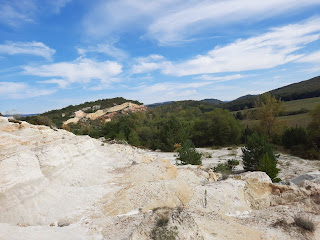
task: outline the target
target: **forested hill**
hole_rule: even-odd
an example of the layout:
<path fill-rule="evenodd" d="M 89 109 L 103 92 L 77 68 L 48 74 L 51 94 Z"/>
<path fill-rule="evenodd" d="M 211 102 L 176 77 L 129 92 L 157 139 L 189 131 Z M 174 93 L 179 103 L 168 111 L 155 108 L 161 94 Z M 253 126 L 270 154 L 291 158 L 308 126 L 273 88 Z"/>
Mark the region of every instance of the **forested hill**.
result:
<path fill-rule="evenodd" d="M 270 91 L 271 95 L 275 96 L 282 99 L 284 101 L 288 101 L 302 99 L 317 97 L 320 97 L 320 76 L 311 79 L 292 84 Z M 246 95 L 248 96 L 241 97 L 237 99 L 230 102 L 225 103 L 219 106 L 230 110 L 235 111 L 243 109 L 247 106 L 248 108 L 252 108 L 256 99 L 259 95 Z"/>
<path fill-rule="evenodd" d="M 282 97 L 280 98 L 284 101 L 289 101 L 293 100 L 309 98 L 318 97 L 320 96 L 320 76 L 319 76 L 308 80 L 297 83 L 291 84 L 287 86 L 283 87 L 270 91 L 271 94 L 277 97 Z"/>
<path fill-rule="evenodd" d="M 147 105 L 150 109 L 151 108 L 159 107 L 171 104 L 177 105 L 182 105 L 185 107 L 191 105 L 189 106 L 194 107 L 203 104 L 204 102 L 206 106 L 206 104 L 211 104 L 215 105 L 222 104 L 223 102 L 223 101 L 216 99 L 202 99 L 204 100 L 195 101 L 197 100 L 193 100 L 175 101 L 170 101 L 159 103 L 155 103 Z"/>
<path fill-rule="evenodd" d="M 70 118 L 74 113 L 75 112 L 79 110 L 83 110 L 84 112 L 89 113 L 94 112 L 99 109 L 103 109 L 113 107 L 113 106 L 122 104 L 126 102 L 131 102 L 136 104 L 141 105 L 142 103 L 132 100 L 128 100 L 124 98 L 120 97 L 116 97 L 118 98 L 105 99 L 101 99 L 94 101 L 86 102 L 81 104 L 75 105 L 70 105 L 62 109 L 52 110 L 39 115 L 44 116 L 45 116 L 50 118 L 57 126 L 61 126 L 62 122 L 63 122 Z"/>

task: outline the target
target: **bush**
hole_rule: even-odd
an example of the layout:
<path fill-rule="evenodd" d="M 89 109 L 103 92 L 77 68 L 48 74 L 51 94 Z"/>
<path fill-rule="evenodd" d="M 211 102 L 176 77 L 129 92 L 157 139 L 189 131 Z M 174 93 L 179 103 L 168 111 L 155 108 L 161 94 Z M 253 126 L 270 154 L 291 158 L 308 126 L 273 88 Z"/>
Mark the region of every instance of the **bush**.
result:
<path fill-rule="evenodd" d="M 192 165 L 201 165 L 202 163 L 201 159 L 202 155 L 202 154 L 198 152 L 195 148 L 194 144 L 191 140 L 187 139 L 182 145 L 181 148 L 177 149 L 177 160 L 180 160 L 180 164 L 183 165 L 191 164 Z"/>
<path fill-rule="evenodd" d="M 224 146 L 228 145 L 237 144 L 240 142 L 242 133 L 242 127 L 238 121 L 234 117 L 231 113 L 226 110 L 218 109 L 213 110 L 215 111 L 205 113 L 205 114 L 195 121 L 192 132 L 192 139 L 198 147 L 215 146 Z"/>
<path fill-rule="evenodd" d="M 295 216 L 297 217 L 294 217 L 294 221 L 295 225 L 299 227 L 309 231 L 314 232 L 316 228 L 315 229 L 315 224 L 311 219 L 299 216 Z"/>
<path fill-rule="evenodd" d="M 242 148 L 243 155 L 242 157 L 245 170 L 252 171 L 262 171 L 266 172 L 273 181 L 274 181 L 276 177 L 279 170 L 276 167 L 277 162 L 277 158 L 275 154 L 274 155 L 274 150 L 271 144 L 267 143 L 265 139 L 257 134 L 253 134 L 247 138 L 247 142 L 244 148 Z"/>
<path fill-rule="evenodd" d="M 229 159 L 227 163 L 228 165 L 229 167 L 230 165 L 231 170 L 235 170 L 234 169 L 238 164 L 239 166 L 239 161 L 235 159 L 230 159 L 230 161 Z"/>
<path fill-rule="evenodd" d="M 305 144 L 307 141 L 307 134 L 306 130 L 300 127 L 295 127 L 297 128 L 289 128 L 285 130 L 283 135 L 282 138 L 282 143 L 284 147 L 288 149 L 292 149 L 294 146 L 301 145 Z"/>
<path fill-rule="evenodd" d="M 223 174 L 228 175 L 232 173 L 232 169 L 231 166 L 226 163 L 220 163 L 215 167 L 213 168 L 214 172 L 218 172 Z"/>
<path fill-rule="evenodd" d="M 278 176 L 279 169 L 277 169 L 276 164 L 277 164 L 272 157 L 273 156 L 269 156 L 269 153 L 265 153 L 259 163 L 258 170 L 261 171 L 266 172 L 269 177 L 274 181 L 279 181 L 279 179 L 276 179 L 277 174 Z"/>
<path fill-rule="evenodd" d="M 28 119 L 26 120 L 30 123 L 36 125 L 45 125 L 50 127 L 55 125 L 53 123 L 52 121 L 49 117 L 45 116 L 42 116 L 38 115 L 40 116 L 35 116 L 31 117 Z"/>

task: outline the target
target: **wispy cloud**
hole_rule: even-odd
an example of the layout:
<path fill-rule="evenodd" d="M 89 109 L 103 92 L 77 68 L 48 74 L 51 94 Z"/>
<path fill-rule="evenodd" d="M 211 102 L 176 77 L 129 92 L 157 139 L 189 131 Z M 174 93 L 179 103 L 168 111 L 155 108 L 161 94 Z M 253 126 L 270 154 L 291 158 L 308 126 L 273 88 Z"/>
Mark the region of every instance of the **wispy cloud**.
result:
<path fill-rule="evenodd" d="M 0 23 L 13 27 L 17 27 L 25 23 L 31 23 L 36 21 L 37 16 L 44 13 L 49 14 L 55 14 L 59 13 L 61 8 L 63 8 L 66 4 L 73 0 L 54 0 L 56 1 L 48 0 L 1 0 L 0 9 Z"/>
<path fill-rule="evenodd" d="M 81 47 L 77 48 L 78 53 L 83 56 L 85 56 L 89 53 L 101 53 L 112 57 L 116 59 L 123 60 L 129 57 L 127 52 L 121 49 L 114 46 L 114 43 L 105 43 L 101 44 L 97 44 L 96 46 L 90 46 L 82 48 Z"/>
<path fill-rule="evenodd" d="M 55 89 L 38 89 L 27 84 L 28 83 L 22 82 L 0 82 L 0 98 L 4 99 L 8 98 L 13 99 L 20 99 L 36 97 L 40 96 L 53 94 L 57 90 Z"/>
<path fill-rule="evenodd" d="M 47 60 L 51 60 L 52 56 L 55 52 L 55 50 L 45 45 L 44 43 L 40 42 L 12 42 L 8 41 L 3 44 L 0 44 L 0 55 L 3 54 L 9 55 L 24 54 L 40 56 L 47 59 Z"/>
<path fill-rule="evenodd" d="M 271 0 L 267 1 L 245 0 L 240 1 L 236 0 L 215 1 L 201 0 L 160 0 L 156 1 L 140 0 L 131 1 L 125 0 L 120 0 L 116 1 L 102 1 L 90 11 L 84 22 L 85 30 L 88 36 L 102 37 L 138 29 L 145 35 L 149 36 L 157 40 L 161 44 L 165 45 L 174 43 L 192 38 L 197 34 L 213 26 L 216 27 L 224 26 L 235 23 L 239 24 L 243 22 L 256 22 L 288 12 L 296 11 L 303 11 L 305 7 L 320 5 L 320 0 L 310 0 L 306 1 L 290 0 Z"/>
<path fill-rule="evenodd" d="M 199 76 L 194 79 L 197 79 L 211 81 L 217 82 L 221 82 L 233 80 L 240 79 L 251 76 L 252 75 L 247 75 L 237 74 L 220 77 L 216 77 L 218 76 L 204 74 L 204 75 Z"/>
<path fill-rule="evenodd" d="M 315 51 L 317 52 L 314 52 L 310 54 L 306 55 L 301 58 L 296 61 L 298 62 L 314 63 L 319 63 L 320 65 L 320 51 Z"/>
<path fill-rule="evenodd" d="M 137 74 L 142 73 L 149 72 L 157 70 L 162 69 L 164 68 L 166 64 L 170 64 L 169 62 L 165 61 L 164 57 L 160 55 L 154 54 L 153 54 L 146 57 L 142 57 L 136 58 L 135 62 L 136 63 L 132 65 L 131 71 L 133 74 Z"/>
<path fill-rule="evenodd" d="M 46 83 L 57 84 L 59 87 L 60 88 L 64 89 L 65 88 L 68 86 L 68 82 L 66 80 L 60 79 L 51 79 L 49 80 L 37 81 L 37 83 Z"/>
<path fill-rule="evenodd" d="M 69 84 L 74 83 L 79 83 L 83 84 L 98 80 L 102 84 L 105 86 L 114 81 L 116 76 L 122 72 L 122 65 L 116 62 L 112 61 L 106 61 L 100 62 L 90 59 L 84 58 L 80 58 L 72 62 L 63 62 L 45 65 L 37 66 L 38 67 L 30 66 L 24 66 L 24 74 L 42 77 L 56 78 L 52 80 L 52 79 L 45 80 L 45 82 L 50 83 L 56 83 L 61 87 L 65 87 Z"/>
<path fill-rule="evenodd" d="M 266 69 L 272 68 L 301 58 L 304 54 L 300 54 L 296 51 L 302 49 L 308 44 L 320 39 L 320 18 L 315 18 L 302 23 L 289 25 L 277 28 L 272 28 L 269 32 L 246 39 L 239 39 L 225 46 L 218 46 L 204 55 L 199 55 L 189 60 L 177 62 L 161 61 L 153 61 L 143 62 L 139 68 L 140 72 L 152 71 L 157 69 L 161 69 L 162 73 L 169 75 L 182 76 L 204 74 L 230 72 L 238 72 L 251 70 Z M 311 55 L 309 59 L 317 59 L 317 55 Z"/>
<path fill-rule="evenodd" d="M 140 100 L 147 104 L 157 102 L 167 101 L 172 100 L 177 101 L 175 100 L 196 99 L 200 99 L 201 97 L 198 92 L 198 90 L 211 84 L 211 82 L 206 81 L 202 82 L 191 82 L 187 83 L 175 82 L 166 82 L 158 83 L 150 85 L 143 85 L 136 87 L 132 88 L 134 91 L 134 93 L 125 93 L 125 96 L 134 99 L 138 96 Z"/>

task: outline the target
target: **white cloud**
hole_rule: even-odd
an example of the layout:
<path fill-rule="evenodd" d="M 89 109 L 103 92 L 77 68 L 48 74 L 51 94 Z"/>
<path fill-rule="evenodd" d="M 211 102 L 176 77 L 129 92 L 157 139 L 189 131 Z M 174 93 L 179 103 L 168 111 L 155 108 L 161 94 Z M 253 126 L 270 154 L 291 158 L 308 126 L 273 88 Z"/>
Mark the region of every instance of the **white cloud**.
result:
<path fill-rule="evenodd" d="M 36 41 L 30 42 L 12 42 L 8 41 L 3 44 L 0 44 L 0 54 L 14 55 L 19 54 L 26 54 L 40 56 L 49 60 L 51 60 L 52 56 L 55 52 L 55 50 L 50 48 L 41 42 L 34 42 Z"/>
<path fill-rule="evenodd" d="M 238 74 L 230 75 L 221 77 L 217 77 L 212 75 L 210 75 L 205 74 L 195 78 L 196 79 L 211 81 L 217 82 L 221 82 L 233 80 L 240 79 L 250 76 L 252 75 L 246 75 Z"/>
<path fill-rule="evenodd" d="M 208 1 L 193 1 L 193 2 L 182 9 L 176 10 L 162 16 L 155 20 L 149 27 L 149 34 L 163 44 L 167 44 L 185 39 L 203 30 L 212 26 L 220 26 L 226 25 L 229 23 L 238 23 L 242 21 L 257 21 L 296 9 L 300 10 L 304 7 L 320 4 L 319 0 L 304 1 L 294 0 L 270 0 L 266 1 L 246 0 Z"/>
<path fill-rule="evenodd" d="M 68 82 L 62 79 L 49 79 L 51 80 L 37 81 L 39 83 L 49 83 L 56 84 L 60 87 L 58 88 L 66 88 L 68 84 Z"/>
<path fill-rule="evenodd" d="M 27 83 L 23 82 L 0 82 L 0 96 L 1 98 L 20 99 L 36 97 L 40 96 L 53 94 L 57 90 L 53 89 L 38 89 L 28 85 Z"/>
<path fill-rule="evenodd" d="M 166 62 L 164 57 L 160 55 L 154 54 L 153 54 L 146 57 L 139 57 L 135 59 L 136 63 L 132 65 L 131 71 L 133 74 L 137 74 L 141 73 L 150 72 L 161 69 L 165 68 L 167 64 L 169 64 L 171 63 L 167 61 Z"/>
<path fill-rule="evenodd" d="M 237 72 L 249 70 L 267 69 L 287 63 L 302 57 L 303 56 L 295 51 L 303 48 L 308 44 L 317 40 L 320 38 L 320 18 L 301 23 L 289 25 L 278 28 L 273 28 L 270 32 L 257 36 L 246 39 L 240 39 L 228 45 L 216 47 L 205 55 L 199 55 L 189 60 L 176 63 L 167 64 L 162 68 L 162 72 L 166 74 L 180 76 L 214 73 L 229 72 Z"/>
<path fill-rule="evenodd" d="M 128 1 L 130 0 L 118 0 L 116 1 L 102 1 L 91 10 L 84 22 L 86 34 L 90 36 L 101 37 L 109 36 L 110 34 L 130 31 L 139 28 L 148 35 L 158 40 L 160 44 L 170 44 L 185 40 L 206 29 L 213 27 L 218 27 L 233 23 L 249 22 L 255 22 L 288 12 L 297 11 L 303 11 L 305 7 L 315 6 L 320 4 L 320 0 L 310 0 L 306 1 L 296 0 L 270 0 L 266 1 L 248 0 L 226 0 L 222 1 L 206 0 L 160 0 L 156 1 L 142 0 Z"/>
<path fill-rule="evenodd" d="M 84 48 L 77 48 L 78 53 L 83 56 L 87 55 L 89 53 L 100 53 L 105 54 L 112 57 L 116 59 L 122 60 L 128 58 L 128 53 L 123 50 L 119 48 L 115 47 L 113 43 L 105 43 L 103 44 L 99 44 L 96 46 L 91 46 Z"/>
<path fill-rule="evenodd" d="M 320 63 L 320 51 L 315 51 L 317 52 L 314 52 L 308 55 L 304 56 L 296 61 L 299 62 L 314 63 Z"/>
<path fill-rule="evenodd" d="M 198 88 L 212 84 L 211 82 L 194 82 L 190 83 L 172 82 L 164 82 L 162 83 L 158 83 L 148 86 L 140 86 L 136 88 L 140 89 L 138 88 L 142 89 L 143 92 L 147 92 L 152 94 L 155 93 L 160 93 L 167 92 L 175 90 L 180 90 L 192 88 Z"/>
<path fill-rule="evenodd" d="M 53 80 L 51 79 L 47 80 L 47 82 L 52 83 L 55 81 L 58 85 L 66 87 L 66 83 L 70 84 L 73 83 L 89 83 L 92 81 L 99 80 L 101 85 L 102 84 L 105 86 L 114 81 L 116 76 L 122 72 L 122 67 L 119 63 L 112 61 L 97 62 L 91 59 L 84 58 L 80 58 L 73 62 L 63 62 L 45 65 L 35 67 L 31 66 L 24 66 L 24 73 L 28 75 L 32 75 L 41 77 L 45 77 L 56 78 Z"/>
<path fill-rule="evenodd" d="M 55 14 L 59 13 L 61 8 L 63 8 L 66 4 L 73 0 L 53 0 L 55 1 L 49 0 L 1 0 L 0 9 L 0 23 L 8 25 L 12 27 L 17 27 L 24 23 L 30 23 L 35 22 L 38 15 L 44 14 L 48 15 L 49 14 Z"/>
<path fill-rule="evenodd" d="M 124 96 L 131 99 L 135 99 L 137 98 L 144 103 L 148 104 L 157 102 L 170 101 L 175 101 L 189 99 L 201 99 L 202 96 L 199 95 L 198 90 L 211 84 L 211 82 L 206 81 L 204 82 L 192 82 L 188 83 L 174 82 L 169 82 L 157 83 L 152 85 L 146 86 L 148 85 L 143 85 L 133 88 L 134 93 L 126 92 L 125 91 Z"/>

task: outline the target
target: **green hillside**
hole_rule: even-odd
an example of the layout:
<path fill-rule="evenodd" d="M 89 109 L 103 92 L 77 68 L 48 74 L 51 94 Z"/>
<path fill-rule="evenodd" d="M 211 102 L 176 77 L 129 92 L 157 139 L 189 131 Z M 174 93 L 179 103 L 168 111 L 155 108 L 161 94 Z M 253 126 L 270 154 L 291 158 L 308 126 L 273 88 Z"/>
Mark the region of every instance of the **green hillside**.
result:
<path fill-rule="evenodd" d="M 278 118 L 285 121 L 289 127 L 294 127 L 298 126 L 305 127 L 310 123 L 311 119 L 310 115 L 307 113 L 310 111 L 320 104 L 320 97 L 317 97 L 313 98 L 301 99 L 297 100 L 289 101 L 284 102 L 285 112 Z M 246 126 L 252 126 L 258 122 L 257 120 L 243 120 L 242 123 Z M 237 112 L 241 112 L 241 114 L 244 114 L 245 110 L 241 110 L 239 111 L 234 111 L 233 114 L 236 114 Z M 248 111 L 253 111 L 253 112 L 257 110 L 256 108 L 253 108 Z"/>
<path fill-rule="evenodd" d="M 98 109 L 103 109 L 112 107 L 116 105 L 119 105 L 126 102 L 130 102 L 141 105 L 143 103 L 137 102 L 139 101 L 128 100 L 121 97 L 116 97 L 118 98 L 105 99 L 101 99 L 94 101 L 86 102 L 81 104 L 75 105 L 70 105 L 62 109 L 52 110 L 39 115 L 41 116 L 48 117 L 57 127 L 61 127 L 62 123 L 72 117 L 75 111 L 82 110 L 88 113 L 93 112 L 94 112 Z M 31 117 L 27 117 L 27 121 L 33 118 Z M 95 106 L 99 106 L 99 108 L 92 108 Z"/>
<path fill-rule="evenodd" d="M 292 84 L 270 91 L 270 94 L 277 97 L 282 99 L 284 101 L 289 101 L 301 99 L 320 97 L 320 76 L 308 80 Z M 222 104 L 222 107 L 228 109 L 232 111 L 243 110 L 246 106 L 253 109 L 255 100 L 257 99 L 258 95 L 248 95 L 239 98 L 230 102 Z"/>

